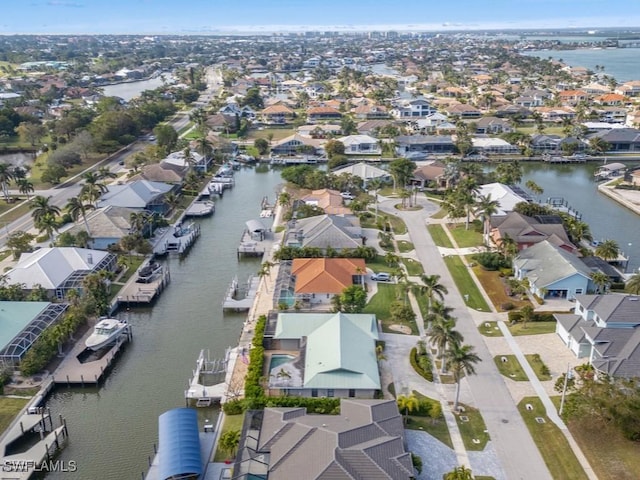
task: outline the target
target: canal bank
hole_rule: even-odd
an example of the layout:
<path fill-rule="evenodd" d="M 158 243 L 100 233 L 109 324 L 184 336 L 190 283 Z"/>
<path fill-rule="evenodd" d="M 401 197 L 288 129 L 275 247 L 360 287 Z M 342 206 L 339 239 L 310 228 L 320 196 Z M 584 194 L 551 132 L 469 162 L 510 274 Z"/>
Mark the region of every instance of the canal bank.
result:
<path fill-rule="evenodd" d="M 221 356 L 227 347 L 236 345 L 247 314 L 222 313 L 222 301 L 231 280 L 237 275 L 241 282 L 260 269 L 260 258 L 237 260 L 236 249 L 247 220 L 259 218 L 261 200 L 266 195 L 273 199 L 281 179 L 278 171 L 257 172 L 251 168 L 236 172 L 236 186 L 216 202 L 216 215 L 199 220 L 203 235 L 184 259 L 172 257 L 167 260 L 173 281 L 152 308 L 120 312 L 128 319 L 137 334 L 123 354 L 100 389 L 59 388 L 47 402 L 54 416 L 61 414 L 67 419 L 71 440 L 60 459 L 78 461 L 78 473 L 52 474 L 47 478 L 83 479 L 94 478 L 106 479 L 139 478 L 140 473 L 147 470 L 147 456 L 153 456 L 153 445 L 158 439 L 158 416 L 165 411 L 184 404 L 184 391 L 190 376 L 194 360 L 202 348 L 210 349 L 212 357 Z M 210 409 L 198 410 L 202 423 L 206 419 L 215 424 L 216 413 Z M 270 219 L 261 219 L 269 227 Z"/>

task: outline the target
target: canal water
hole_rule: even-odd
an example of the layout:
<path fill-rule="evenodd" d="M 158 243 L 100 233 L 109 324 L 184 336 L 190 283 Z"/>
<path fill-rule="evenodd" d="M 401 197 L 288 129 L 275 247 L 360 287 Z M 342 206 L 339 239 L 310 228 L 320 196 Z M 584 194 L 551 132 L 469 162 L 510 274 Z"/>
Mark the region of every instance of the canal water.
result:
<path fill-rule="evenodd" d="M 630 259 L 628 271 L 637 271 L 640 266 L 640 216 L 609 198 L 597 190 L 598 183 L 594 181 L 593 174 L 600 165 L 600 162 L 577 165 L 551 165 L 543 163 L 523 163 L 523 179 L 521 184 L 523 188 L 528 180 L 532 180 L 544 189 L 544 193 L 537 198 L 545 200 L 550 197 L 563 197 L 571 207 L 582 214 L 582 220 L 588 223 L 594 240 L 613 239 L 618 243 L 619 247 Z"/>
<path fill-rule="evenodd" d="M 47 477 L 53 479 L 103 480 L 138 479 L 147 469 L 147 457 L 153 454 L 153 444 L 158 442 L 158 415 L 171 408 L 184 406 L 184 391 L 200 350 L 210 349 L 212 359 L 222 357 L 227 346 L 236 346 L 245 314 L 223 314 L 221 304 L 231 280 L 237 275 L 240 283 L 260 269 L 260 258 L 237 260 L 236 250 L 247 220 L 259 218 L 261 200 L 266 195 L 273 203 L 276 189 L 281 182 L 280 172 L 268 170 L 259 174 L 252 168 L 236 172 L 236 186 L 216 202 L 216 213 L 210 218 L 200 220 L 202 235 L 184 259 L 172 258 L 168 260 L 172 281 L 152 309 L 132 310 L 128 315 L 134 334 L 133 343 L 127 347 L 100 389 L 59 388 L 51 397 L 48 403 L 56 419 L 59 413 L 67 419 L 71 440 L 61 455 L 62 460 L 78 462 L 77 473 L 52 474 Z M 204 409 L 209 420 L 215 424 L 216 413 L 210 409 Z M 270 219 L 260 219 L 267 226 L 271 226 Z"/>
<path fill-rule="evenodd" d="M 160 76 L 138 81 L 128 82 L 101 87 L 105 96 L 114 96 L 119 97 L 127 101 L 139 96 L 144 90 L 153 90 L 162 86 L 165 82 L 170 83 L 174 81 L 173 77 L 168 73 L 164 73 L 164 79 Z"/>

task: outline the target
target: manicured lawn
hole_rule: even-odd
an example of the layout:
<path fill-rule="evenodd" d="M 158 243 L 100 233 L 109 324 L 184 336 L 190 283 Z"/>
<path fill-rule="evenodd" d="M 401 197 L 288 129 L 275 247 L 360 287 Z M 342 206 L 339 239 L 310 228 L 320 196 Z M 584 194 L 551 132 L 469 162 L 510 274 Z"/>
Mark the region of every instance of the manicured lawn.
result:
<path fill-rule="evenodd" d="M 390 267 L 385 261 L 383 256 L 377 255 L 375 259 L 371 261 L 366 262 L 366 267 L 371 269 L 374 272 L 383 272 L 392 273 L 395 269 L 394 267 Z"/>
<path fill-rule="evenodd" d="M 403 240 L 401 240 L 397 242 L 398 248 L 401 253 L 406 253 L 411 251 L 415 249 L 414 245 L 411 242 Z"/>
<path fill-rule="evenodd" d="M 588 479 L 566 439 L 558 427 L 549 420 L 541 400 L 537 397 L 525 397 L 518 405 L 519 411 L 553 478 L 558 479 L 566 479 L 579 480 Z M 545 423 L 538 423 L 535 418 L 543 418 Z M 533 410 L 527 410 L 526 404 L 532 405 Z M 604 452 L 599 451 L 599 456 Z"/>
<path fill-rule="evenodd" d="M 421 263 L 415 260 L 408 258 L 404 258 L 402 261 L 406 267 L 409 276 L 419 276 L 424 274 L 424 270 Z"/>
<path fill-rule="evenodd" d="M 427 432 L 440 441 L 451 448 L 453 448 L 448 428 L 445 420 L 442 418 L 435 420 L 428 417 L 415 416 L 409 415 L 404 428 L 415 430 L 421 430 Z"/>
<path fill-rule="evenodd" d="M 482 233 L 475 231 L 473 224 L 470 224 L 468 230 L 466 229 L 464 224 L 456 224 L 452 225 L 449 225 L 449 229 L 455 241 L 460 248 L 483 246 L 483 238 Z"/>
<path fill-rule="evenodd" d="M 482 451 L 490 439 L 489 435 L 486 431 L 486 426 L 481 414 L 478 409 L 462 404 L 459 405 L 464 408 L 464 412 L 455 415 L 463 441 L 466 449 L 470 451 Z M 467 421 L 463 421 L 462 417 L 467 417 Z"/>
<path fill-rule="evenodd" d="M 236 415 L 225 415 L 224 421 L 222 426 L 220 435 L 221 435 L 228 431 L 235 430 L 241 431 L 243 423 L 244 417 L 243 413 Z M 229 453 L 221 450 L 220 450 L 219 445 L 215 453 L 213 462 L 222 462 L 229 459 Z"/>
<path fill-rule="evenodd" d="M 391 186 L 390 186 L 383 188 L 379 191 L 379 195 L 387 197 L 395 197 L 399 196 L 397 194 Z"/>
<path fill-rule="evenodd" d="M 436 219 L 442 219 L 446 217 L 448 212 L 447 211 L 446 209 L 442 208 L 432 215 L 431 214 L 431 218 Z"/>
<path fill-rule="evenodd" d="M 594 423 L 587 418 L 569 421 L 569 430 L 585 455 L 598 478 L 602 480 L 636 480 L 640 471 L 640 443 L 627 440 L 615 429 L 601 423 Z"/>
<path fill-rule="evenodd" d="M 446 233 L 442 225 L 438 224 L 431 224 L 427 226 L 428 231 L 437 247 L 453 248 L 453 244 Z"/>
<path fill-rule="evenodd" d="M 143 262 L 146 257 L 142 256 L 132 255 L 130 258 L 128 255 L 124 255 L 127 262 L 127 270 L 118 281 L 120 283 L 125 284 L 137 270 Z"/>
<path fill-rule="evenodd" d="M 0 397 L 0 433 L 5 431 L 9 426 L 15 417 L 28 402 L 29 399 Z"/>
<path fill-rule="evenodd" d="M 418 335 L 418 330 L 415 322 L 403 322 L 392 320 L 389 310 L 390 305 L 397 300 L 397 287 L 393 284 L 378 283 L 378 292 L 373 296 L 368 304 L 364 308 L 363 313 L 373 313 L 381 323 L 383 332 L 390 333 L 400 333 L 388 327 L 393 324 L 406 326 L 410 328 L 413 335 Z"/>
<path fill-rule="evenodd" d="M 489 337 L 502 337 L 503 335 L 496 322 L 490 321 L 492 322 L 483 322 L 478 328 L 479 332 L 483 335 Z"/>
<path fill-rule="evenodd" d="M 536 374 L 536 375 L 540 381 L 546 381 L 551 380 L 551 376 L 546 366 L 538 354 L 527 354 L 525 356 L 530 365 Z"/>
<path fill-rule="evenodd" d="M 528 381 L 528 377 L 520 365 L 518 361 L 514 355 L 500 355 L 494 357 L 494 361 L 498 369 L 502 375 L 515 381 Z M 503 361 L 503 357 L 507 359 L 507 362 Z"/>
<path fill-rule="evenodd" d="M 564 136 L 563 127 L 545 126 L 543 134 L 548 135 L 560 135 Z M 536 126 L 530 127 L 521 127 L 517 128 L 517 131 L 529 134 L 534 135 L 539 133 Z"/>
<path fill-rule="evenodd" d="M 444 260 L 449 270 L 460 293 L 465 300 L 468 307 L 481 311 L 486 312 L 490 310 L 485 300 L 472 278 L 468 272 L 468 267 L 462 261 L 460 257 L 454 255 L 452 256 L 446 256 Z"/>
<path fill-rule="evenodd" d="M 387 219 L 391 225 L 392 229 L 395 234 L 402 235 L 407 233 L 407 229 L 405 224 L 402 219 L 394 215 L 386 214 Z"/>
<path fill-rule="evenodd" d="M 30 211 L 28 202 L 24 201 L 20 204 L 8 204 L 4 201 L 0 201 L 0 224 L 6 222 L 8 223 L 16 220 L 26 214 Z"/>
<path fill-rule="evenodd" d="M 556 322 L 528 322 L 524 327 L 522 323 L 518 323 L 514 325 L 507 325 L 513 336 L 528 335 L 534 335 L 541 334 L 554 333 L 556 329 Z"/>
<path fill-rule="evenodd" d="M 253 129 L 249 131 L 247 138 L 249 140 L 254 140 L 260 138 L 264 138 L 268 140 L 270 134 L 274 135 L 273 136 L 273 141 L 277 141 L 292 135 L 296 132 L 293 128 L 266 128 L 262 130 Z"/>
<path fill-rule="evenodd" d="M 515 309 L 519 309 L 525 305 L 530 305 L 529 300 L 519 300 L 506 294 L 504 282 L 500 276 L 498 271 L 488 271 L 484 269 L 479 265 L 475 265 L 473 270 L 485 291 L 498 311 L 505 311 L 504 306 L 513 305 Z"/>

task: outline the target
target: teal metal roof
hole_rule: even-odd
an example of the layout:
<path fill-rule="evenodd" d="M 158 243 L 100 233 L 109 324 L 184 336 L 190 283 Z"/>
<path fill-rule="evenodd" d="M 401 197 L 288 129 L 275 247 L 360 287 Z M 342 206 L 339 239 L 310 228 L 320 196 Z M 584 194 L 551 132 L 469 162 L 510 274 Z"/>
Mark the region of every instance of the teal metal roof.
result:
<path fill-rule="evenodd" d="M 11 301 L 0 301 L 0 349 L 4 348 L 14 338 L 32 321 L 42 312 L 47 308 L 50 302 L 33 302 Z"/>
<path fill-rule="evenodd" d="M 380 389 L 380 382 L 374 342 L 379 338 L 375 315 L 365 314 L 326 313 L 322 314 L 293 314 L 279 314 L 275 338 L 288 339 L 307 337 L 303 387 L 308 388 L 351 389 Z"/>

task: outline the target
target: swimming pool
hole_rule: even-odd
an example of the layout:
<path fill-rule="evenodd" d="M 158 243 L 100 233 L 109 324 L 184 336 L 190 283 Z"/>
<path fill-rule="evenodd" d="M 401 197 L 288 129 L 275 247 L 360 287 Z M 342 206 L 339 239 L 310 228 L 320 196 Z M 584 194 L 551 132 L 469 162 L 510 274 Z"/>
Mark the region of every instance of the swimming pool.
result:
<path fill-rule="evenodd" d="M 270 371 L 294 359 L 295 357 L 291 355 L 283 354 L 274 354 L 271 356 L 269 370 Z"/>

